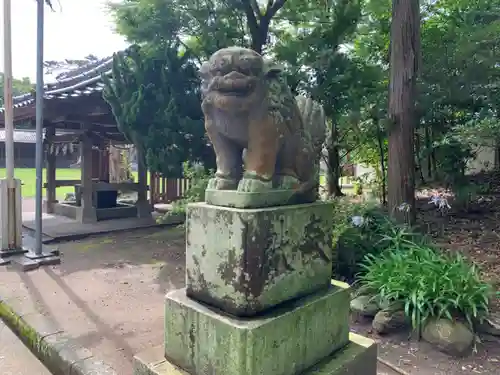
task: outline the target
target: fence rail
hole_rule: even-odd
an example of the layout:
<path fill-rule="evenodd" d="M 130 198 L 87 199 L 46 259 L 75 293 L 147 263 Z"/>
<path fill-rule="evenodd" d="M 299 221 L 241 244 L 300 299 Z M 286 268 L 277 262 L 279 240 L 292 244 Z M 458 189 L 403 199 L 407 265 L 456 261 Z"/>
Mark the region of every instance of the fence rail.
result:
<path fill-rule="evenodd" d="M 189 187 L 189 180 L 180 178 L 168 178 L 164 177 L 157 173 L 151 173 L 150 180 L 150 203 L 153 205 L 159 203 L 170 203 L 183 197 Z"/>

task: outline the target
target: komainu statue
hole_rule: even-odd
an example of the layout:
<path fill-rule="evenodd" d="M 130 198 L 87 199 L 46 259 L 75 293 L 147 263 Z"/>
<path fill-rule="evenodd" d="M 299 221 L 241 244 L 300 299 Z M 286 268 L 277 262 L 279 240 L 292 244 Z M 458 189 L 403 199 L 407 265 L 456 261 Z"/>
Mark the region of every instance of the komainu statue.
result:
<path fill-rule="evenodd" d="M 215 177 L 210 182 L 207 190 L 235 190 L 248 193 L 265 192 L 275 190 L 293 190 L 295 196 L 300 196 L 299 202 L 308 202 L 316 200 L 319 181 L 319 159 L 326 132 L 325 117 L 323 107 L 311 99 L 300 96 L 295 98 L 287 84 L 282 68 L 264 60 L 261 55 L 252 50 L 239 47 L 228 47 L 215 52 L 202 66 L 200 73 L 202 81 L 202 108 L 204 113 L 206 131 L 213 145 L 216 156 L 217 170 Z"/>

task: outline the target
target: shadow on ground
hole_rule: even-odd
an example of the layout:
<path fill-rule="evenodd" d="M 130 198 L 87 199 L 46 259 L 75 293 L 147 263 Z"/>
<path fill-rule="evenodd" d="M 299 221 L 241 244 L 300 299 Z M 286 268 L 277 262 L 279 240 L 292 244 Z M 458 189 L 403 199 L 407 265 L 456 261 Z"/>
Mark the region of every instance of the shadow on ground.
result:
<path fill-rule="evenodd" d="M 156 228 L 142 229 L 112 234 L 106 234 L 80 240 L 58 244 L 56 248 L 60 250 L 63 256 L 63 261 L 59 269 L 62 277 L 72 273 L 86 271 L 94 269 L 125 269 L 136 266 L 149 265 L 158 271 L 157 281 L 161 287 L 163 293 L 173 288 L 178 288 L 184 286 L 185 244 L 185 230 L 183 226 L 169 228 Z"/>
<path fill-rule="evenodd" d="M 18 272 L 14 269 L 4 268 L 0 274 L 0 295 L 2 299 L 10 300 L 23 305 L 23 311 L 36 311 L 46 316 L 58 327 L 113 367 L 122 375 L 132 375 L 132 356 L 142 350 L 163 344 L 164 306 L 164 296 L 167 291 L 185 286 L 185 232 L 183 227 L 153 228 L 103 235 L 72 242 L 62 243 L 57 246 L 62 253 L 62 264 L 54 267 L 44 267 L 29 273 Z"/>

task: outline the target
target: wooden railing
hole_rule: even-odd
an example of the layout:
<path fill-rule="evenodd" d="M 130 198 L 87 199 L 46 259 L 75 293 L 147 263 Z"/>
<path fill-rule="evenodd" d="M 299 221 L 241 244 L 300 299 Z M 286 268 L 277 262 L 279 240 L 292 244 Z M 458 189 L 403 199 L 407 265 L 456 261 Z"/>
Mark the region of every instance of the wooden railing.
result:
<path fill-rule="evenodd" d="M 153 205 L 159 203 L 170 203 L 183 197 L 185 193 L 189 186 L 189 180 L 185 179 L 177 178 L 168 178 L 164 177 L 157 173 L 151 173 L 150 178 L 150 203 Z"/>

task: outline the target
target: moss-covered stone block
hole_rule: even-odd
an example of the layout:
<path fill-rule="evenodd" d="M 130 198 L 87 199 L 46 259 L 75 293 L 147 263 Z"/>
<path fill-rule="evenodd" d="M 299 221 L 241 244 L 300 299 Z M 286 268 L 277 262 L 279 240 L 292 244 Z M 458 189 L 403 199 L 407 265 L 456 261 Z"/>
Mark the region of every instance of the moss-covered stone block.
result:
<path fill-rule="evenodd" d="M 377 346 L 374 341 L 350 332 L 349 336 L 350 340 L 348 344 L 305 371 L 300 375 L 374 375 L 381 374 L 377 372 Z M 191 375 L 181 369 L 165 359 L 163 353 L 159 354 L 154 349 L 155 357 L 151 359 L 151 355 L 152 349 L 148 350 L 137 355 L 134 359 L 134 375 Z"/>
<path fill-rule="evenodd" d="M 333 286 L 324 290 L 298 300 L 294 300 L 259 317 L 245 318 L 230 317 L 186 296 L 185 289 L 176 290 L 167 294 L 165 314 L 165 358 L 188 373 L 195 375 L 209 374 L 226 375 L 288 375 L 299 374 L 349 343 L 349 289 Z"/>
<path fill-rule="evenodd" d="M 332 272 L 332 260 L 331 237 L 333 221 L 333 204 L 324 202 L 317 202 L 309 204 L 294 205 L 252 209 L 244 209 L 215 206 L 204 203 L 189 204 L 187 210 L 187 245 L 186 256 L 187 292 L 188 296 L 216 307 L 236 316 L 252 316 L 269 308 L 327 287 L 330 283 Z"/>

